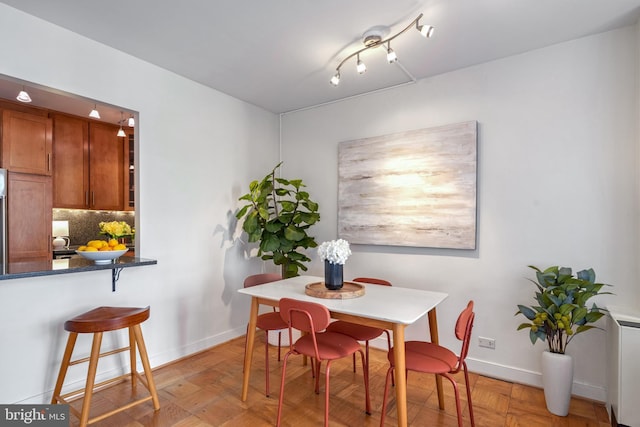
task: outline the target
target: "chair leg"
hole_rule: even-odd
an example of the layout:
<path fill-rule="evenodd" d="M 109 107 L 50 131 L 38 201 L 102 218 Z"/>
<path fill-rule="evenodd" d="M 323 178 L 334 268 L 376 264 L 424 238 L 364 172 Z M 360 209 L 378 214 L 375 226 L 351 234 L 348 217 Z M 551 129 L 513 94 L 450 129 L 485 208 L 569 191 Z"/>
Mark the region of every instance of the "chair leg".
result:
<path fill-rule="evenodd" d="M 96 332 L 94 334 L 88 370 L 82 407 L 80 421 L 80 427 L 86 427 L 88 423 L 90 407 L 95 379 L 100 351 L 102 336 L 102 332 Z"/>
<path fill-rule="evenodd" d="M 356 359 L 355 352 L 352 356 L 352 363 L 353 369 L 352 367 L 354 374 L 356 371 Z"/>
<path fill-rule="evenodd" d="M 61 392 L 69 365 L 75 344 L 78 334 L 74 332 L 70 332 L 67 343 L 61 364 L 59 372 L 51 402 L 53 404 L 58 404 L 58 398 L 61 394 Z"/>
<path fill-rule="evenodd" d="M 285 354 L 284 358 L 282 370 L 280 390 L 279 400 L 278 404 L 277 417 L 276 427 L 279 427 L 281 423 L 281 417 L 282 407 L 284 392 L 284 388 L 286 373 L 287 362 L 289 357 L 291 354 L 290 350 Z"/>
<path fill-rule="evenodd" d="M 363 374 L 365 389 L 365 412 L 367 415 L 371 415 L 370 393 L 369 390 L 369 367 L 368 360 L 362 352 L 360 349 L 360 352 L 363 365 Z"/>
<path fill-rule="evenodd" d="M 282 361 L 281 360 L 281 341 L 282 333 L 280 330 L 278 333 L 278 362 Z"/>
<path fill-rule="evenodd" d="M 458 427 L 463 427 L 461 405 L 459 391 L 457 383 L 455 379 L 447 374 L 440 374 L 443 376 L 448 379 L 451 383 L 454 389 L 455 398 L 458 423 Z"/>
<path fill-rule="evenodd" d="M 131 386 L 135 392 L 137 383 L 136 382 L 137 379 L 135 373 L 137 369 L 136 349 L 135 332 L 132 326 L 128 328 L 129 342 L 129 348 L 130 368 Z"/>
<path fill-rule="evenodd" d="M 469 408 L 470 420 L 472 427 L 475 427 L 475 425 L 472 406 L 471 395 L 470 385 L 468 376 L 468 372 L 466 364 L 467 363 L 463 361 L 463 365 L 465 378 L 465 385 L 467 390 L 467 394 L 468 404 Z"/>
<path fill-rule="evenodd" d="M 316 379 L 315 388 L 315 393 L 318 394 L 319 394 L 319 377 L 321 365 L 321 361 L 317 360 L 316 361 L 314 366 L 315 376 L 315 381 Z"/>
<path fill-rule="evenodd" d="M 383 401 L 381 412 L 381 421 L 380 426 L 383 427 L 384 425 L 385 418 L 386 414 L 386 409 L 387 403 L 388 393 L 390 378 L 393 374 L 394 369 L 392 366 L 388 369 L 386 377 L 384 390 Z"/>
<path fill-rule="evenodd" d="M 160 409 L 159 399 L 153 377 L 151 368 L 148 357 L 148 353 L 144 341 L 140 324 L 138 324 L 133 326 L 136 341 L 140 357 L 149 391 L 151 395 L 154 408 L 156 411 Z"/>
<path fill-rule="evenodd" d="M 324 427 L 329 427 L 329 407 L 330 385 L 330 374 L 331 360 L 327 361 L 325 376 L 325 408 Z"/>
<path fill-rule="evenodd" d="M 269 360 L 269 331 L 265 329 L 265 384 L 266 382 L 265 389 L 265 393 L 266 397 L 269 397 L 270 393 L 270 388 L 269 379 L 270 375 Z"/>
<path fill-rule="evenodd" d="M 387 338 L 388 347 L 388 351 L 391 351 L 392 349 L 391 338 L 390 334 L 388 330 L 384 330 L 385 333 Z M 391 376 L 392 386 L 395 386 L 395 376 Z"/>

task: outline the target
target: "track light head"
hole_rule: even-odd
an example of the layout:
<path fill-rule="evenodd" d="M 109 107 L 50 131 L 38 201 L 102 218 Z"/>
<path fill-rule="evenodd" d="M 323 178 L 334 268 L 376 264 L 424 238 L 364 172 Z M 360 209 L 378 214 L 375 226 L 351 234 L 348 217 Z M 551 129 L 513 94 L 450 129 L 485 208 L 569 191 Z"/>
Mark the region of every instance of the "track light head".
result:
<path fill-rule="evenodd" d="M 390 46 L 390 42 L 388 42 L 387 53 L 387 59 L 389 63 L 393 63 L 397 61 L 397 56 L 395 52 Z"/>
<path fill-rule="evenodd" d="M 340 73 L 338 70 L 335 75 L 330 79 L 330 83 L 335 86 L 338 86 L 340 82 Z"/>
<path fill-rule="evenodd" d="M 434 31 L 434 27 L 430 25 L 418 25 L 416 22 L 416 27 L 417 29 L 423 37 L 427 38 L 431 37 Z"/>
<path fill-rule="evenodd" d="M 356 69 L 359 74 L 364 74 L 362 73 L 366 72 L 366 66 L 360 59 L 358 54 L 357 60 L 357 64 Z"/>

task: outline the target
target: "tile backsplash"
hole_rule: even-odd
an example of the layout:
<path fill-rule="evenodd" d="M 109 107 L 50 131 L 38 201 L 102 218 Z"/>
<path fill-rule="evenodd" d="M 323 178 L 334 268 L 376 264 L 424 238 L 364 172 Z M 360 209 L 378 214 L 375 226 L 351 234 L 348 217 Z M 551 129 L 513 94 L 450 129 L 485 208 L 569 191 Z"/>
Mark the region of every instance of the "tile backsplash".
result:
<path fill-rule="evenodd" d="M 59 209 L 53 209 L 53 220 L 65 220 L 69 222 L 70 246 L 77 246 L 86 244 L 88 241 L 96 239 L 105 239 L 104 235 L 99 234 L 99 222 L 124 221 L 129 224 L 132 228 L 135 228 L 135 212 L 131 211 L 97 211 L 81 210 Z"/>

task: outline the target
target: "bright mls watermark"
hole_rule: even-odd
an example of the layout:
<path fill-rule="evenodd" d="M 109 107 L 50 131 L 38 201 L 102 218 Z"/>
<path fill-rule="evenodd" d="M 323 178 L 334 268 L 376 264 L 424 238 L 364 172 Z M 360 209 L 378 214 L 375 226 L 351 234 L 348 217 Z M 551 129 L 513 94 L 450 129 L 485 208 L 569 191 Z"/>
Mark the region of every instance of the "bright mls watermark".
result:
<path fill-rule="evenodd" d="M 28 426 L 41 427 L 69 427 L 69 405 L 64 405 L 26 404 L 4 405 L 0 404 L 0 427 Z"/>

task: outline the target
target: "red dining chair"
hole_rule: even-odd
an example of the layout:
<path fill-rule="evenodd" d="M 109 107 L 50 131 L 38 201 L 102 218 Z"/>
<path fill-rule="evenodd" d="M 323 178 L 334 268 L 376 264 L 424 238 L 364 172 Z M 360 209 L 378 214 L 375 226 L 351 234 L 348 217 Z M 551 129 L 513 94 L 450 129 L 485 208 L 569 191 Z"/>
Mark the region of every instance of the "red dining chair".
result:
<path fill-rule="evenodd" d="M 282 298 L 279 303 L 280 311 L 283 320 L 287 323 L 289 331 L 290 349 L 285 355 L 282 370 L 282 376 L 276 426 L 280 426 L 287 363 L 290 355 L 303 355 L 314 359 L 313 368 L 315 372 L 315 392 L 319 395 L 319 381 L 320 367 L 323 361 L 327 361 L 325 372 L 325 403 L 324 426 L 328 427 L 329 413 L 330 368 L 333 360 L 343 358 L 359 352 L 363 363 L 363 376 L 364 380 L 366 405 L 365 412 L 370 416 L 371 410 L 369 391 L 368 370 L 367 362 L 358 342 L 354 339 L 342 334 L 325 331 L 330 322 L 330 314 L 326 306 L 316 303 L 286 298 Z M 300 331 L 304 334 L 293 343 L 292 336 L 293 328 Z"/>
<path fill-rule="evenodd" d="M 274 306 L 273 312 L 258 315 L 256 327 L 265 331 L 265 384 L 265 394 L 268 398 L 270 394 L 270 384 L 269 379 L 270 375 L 269 364 L 269 331 L 279 330 L 278 335 L 278 361 L 281 361 L 281 342 L 282 330 L 287 329 L 288 325 L 283 320 Z M 244 280 L 244 286 L 245 288 L 267 283 L 277 281 L 282 279 L 282 275 L 275 273 L 263 273 L 249 276 Z M 245 357 L 246 359 L 247 342 L 245 342 Z M 248 324 L 247 326 L 247 334 L 248 332 Z"/>
<path fill-rule="evenodd" d="M 378 337 L 384 333 L 386 334 L 387 338 L 388 349 L 391 350 L 391 338 L 388 330 L 364 325 L 339 320 L 332 323 L 327 327 L 327 331 L 341 333 L 349 336 L 359 341 L 365 341 L 365 355 L 368 366 L 369 362 L 369 341 Z M 363 277 L 353 279 L 353 281 L 386 286 L 391 286 L 390 282 L 382 279 Z M 355 353 L 353 356 L 353 372 L 356 372 Z"/>
<path fill-rule="evenodd" d="M 463 342 L 458 356 L 447 348 L 429 342 L 415 341 L 409 341 L 405 343 L 406 370 L 411 371 L 441 375 L 450 381 L 454 389 L 458 422 L 458 426 L 462 427 L 462 418 L 460 397 L 457 382 L 451 375 L 457 373 L 462 369 L 464 373 L 471 425 L 475 426 L 472 407 L 471 394 L 467 366 L 465 361 L 468 351 L 475 313 L 474 315 L 473 308 L 474 304 L 472 300 L 458 317 L 455 328 L 455 337 Z M 394 353 L 390 349 L 388 356 L 390 367 L 387 372 L 381 418 L 381 427 L 384 426 L 388 391 L 390 378 L 394 372 Z"/>

